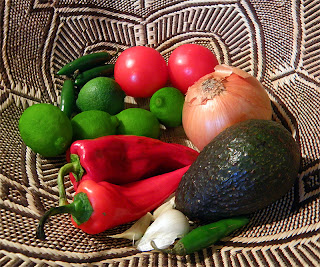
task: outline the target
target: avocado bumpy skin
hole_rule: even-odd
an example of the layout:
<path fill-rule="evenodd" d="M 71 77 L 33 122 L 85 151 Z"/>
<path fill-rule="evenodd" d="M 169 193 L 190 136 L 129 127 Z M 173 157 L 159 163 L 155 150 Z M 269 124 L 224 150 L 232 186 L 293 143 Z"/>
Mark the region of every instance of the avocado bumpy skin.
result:
<path fill-rule="evenodd" d="M 206 222 L 228 217 L 249 214 L 265 207 L 284 196 L 292 187 L 297 177 L 300 165 L 300 148 L 288 130 L 279 123 L 269 120 L 248 120 L 233 125 L 222 132 L 203 149 L 196 160 L 190 167 L 183 177 L 176 192 L 176 208 L 181 211 L 192 220 Z"/>

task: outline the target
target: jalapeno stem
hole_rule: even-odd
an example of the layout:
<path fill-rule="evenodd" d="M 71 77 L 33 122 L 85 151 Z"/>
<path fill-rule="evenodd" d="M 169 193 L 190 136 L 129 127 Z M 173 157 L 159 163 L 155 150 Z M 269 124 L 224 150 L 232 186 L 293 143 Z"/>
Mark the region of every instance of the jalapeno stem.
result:
<path fill-rule="evenodd" d="M 58 214 L 67 213 L 71 214 L 75 222 L 79 225 L 89 220 L 93 212 L 93 209 L 88 197 L 85 193 L 81 192 L 77 194 L 76 194 L 72 203 L 65 205 L 51 208 L 42 216 L 39 222 L 36 232 L 36 237 L 41 240 L 45 240 L 45 237 L 44 226 L 49 217 L 53 216 Z"/>
<path fill-rule="evenodd" d="M 68 204 L 65 188 L 64 181 L 65 174 L 66 175 L 71 172 L 74 176 L 76 180 L 76 181 L 80 181 L 82 176 L 84 172 L 83 168 L 81 167 L 80 160 L 79 156 L 75 155 L 76 154 L 71 154 L 70 156 L 71 162 L 66 164 L 60 168 L 59 173 L 58 171 L 58 176 L 57 180 L 59 193 L 59 206 L 62 206 Z"/>

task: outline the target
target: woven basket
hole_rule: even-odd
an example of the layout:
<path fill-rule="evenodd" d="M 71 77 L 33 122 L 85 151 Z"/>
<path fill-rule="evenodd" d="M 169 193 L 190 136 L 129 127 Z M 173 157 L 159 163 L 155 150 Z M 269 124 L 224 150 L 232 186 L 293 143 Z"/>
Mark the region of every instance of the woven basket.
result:
<path fill-rule="evenodd" d="M 320 152 L 320 56 L 320 5 L 319 1 L 277 0 L 205 0 L 199 1 L 105 0 L 76 1 L 72 0 L 9 0 L 0 2 L 0 114 L 1 118 L 0 153 L 0 266 L 187 266 L 320 266 L 319 204 L 320 180 L 319 164 Z M 38 241 L 35 236 L 35 230 L 39 219 L 44 211 L 58 204 L 57 174 L 59 169 L 65 162 L 64 156 L 48 159 L 32 152 L 22 141 L 18 131 L 17 122 L 24 109 L 37 102 L 46 102 L 58 105 L 63 79 L 54 74 L 61 66 L 82 55 L 101 50 L 114 51 L 117 46 L 122 51 L 130 46 L 142 45 L 154 47 L 167 59 L 174 48 L 185 43 L 197 43 L 207 46 L 217 55 L 219 62 L 239 67 L 258 78 L 265 87 L 272 101 L 275 118 L 289 129 L 301 147 L 302 157 L 301 169 L 295 185 L 290 192 L 280 200 L 264 209 L 252 214 L 250 223 L 215 246 L 185 257 L 168 255 L 156 252 L 139 253 L 130 241 L 111 239 L 107 235 L 121 232 L 130 225 L 124 225 L 94 236 L 88 235 L 72 226 L 67 215 L 54 216 L 48 224 L 47 241 Z M 161 140 L 192 146 L 181 128 L 162 132 Z M 148 102 L 127 97 L 126 101 L 129 106 L 146 106 Z M 73 190 L 70 182 L 66 193 L 71 200 Z"/>

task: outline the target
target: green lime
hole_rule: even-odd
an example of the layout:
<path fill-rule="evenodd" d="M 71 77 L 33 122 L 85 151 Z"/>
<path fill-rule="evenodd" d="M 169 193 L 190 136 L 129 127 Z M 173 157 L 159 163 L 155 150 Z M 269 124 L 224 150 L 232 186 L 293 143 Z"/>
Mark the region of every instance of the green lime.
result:
<path fill-rule="evenodd" d="M 94 110 L 101 110 L 107 112 L 111 115 L 115 115 L 124 109 L 124 102 L 125 94 L 119 85 L 114 79 L 107 77 L 97 77 L 87 82 L 81 89 L 78 95 L 76 103 L 78 107 L 81 111 Z"/>
<path fill-rule="evenodd" d="M 73 140 L 93 139 L 104 136 L 116 134 L 116 129 L 119 123 L 117 118 L 115 116 L 111 116 L 109 113 L 99 110 L 91 110 L 85 111 L 80 113 L 73 117 L 71 121 L 73 130 Z"/>
<path fill-rule="evenodd" d="M 41 104 L 36 104 L 29 107 L 24 111 L 19 120 L 19 129 L 21 137 L 25 144 L 35 152 L 47 157 L 52 157 L 60 155 L 66 151 L 72 142 L 72 129 L 71 122 L 64 112 L 59 109 L 59 107 L 45 103 L 39 103 Z"/>
<path fill-rule="evenodd" d="M 181 91 L 173 87 L 165 87 L 160 89 L 153 94 L 150 100 L 150 110 L 158 119 L 164 126 L 169 127 L 176 127 L 182 125 L 182 111 L 184 103 L 185 98 Z"/>
<path fill-rule="evenodd" d="M 116 115 L 119 121 L 119 126 L 117 132 L 118 134 L 144 136 L 154 138 L 158 138 L 160 134 L 160 126 L 159 122 L 154 114 L 147 110 L 140 108 L 129 108 L 122 111 Z"/>

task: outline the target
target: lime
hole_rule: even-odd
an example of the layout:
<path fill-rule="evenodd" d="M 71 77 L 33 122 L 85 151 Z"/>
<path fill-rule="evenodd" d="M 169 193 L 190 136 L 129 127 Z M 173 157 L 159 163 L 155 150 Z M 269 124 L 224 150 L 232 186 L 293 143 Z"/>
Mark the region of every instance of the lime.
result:
<path fill-rule="evenodd" d="M 19 129 L 21 137 L 25 144 L 35 152 L 47 157 L 53 157 L 64 153 L 72 142 L 72 129 L 71 122 L 64 112 L 59 109 L 58 107 L 51 104 L 43 103 L 36 104 L 29 107 L 23 112 L 19 120 Z"/>
<path fill-rule="evenodd" d="M 160 89 L 153 94 L 150 100 L 150 110 L 158 119 L 164 126 L 169 127 L 176 127 L 182 125 L 182 112 L 184 101 L 184 96 L 181 91 L 173 87 L 165 87 Z"/>
<path fill-rule="evenodd" d="M 119 121 L 119 126 L 117 132 L 118 134 L 144 136 L 154 138 L 158 138 L 160 134 L 160 126 L 159 122 L 154 114 L 147 110 L 140 108 L 129 108 L 122 111 L 116 115 Z"/>
<path fill-rule="evenodd" d="M 76 140 L 89 139 L 93 139 L 104 136 L 116 134 L 116 129 L 119 123 L 118 120 L 115 116 L 112 116 L 108 113 L 100 110 L 91 110 L 85 111 L 80 113 L 73 117 L 71 121 L 73 130 L 73 139 Z"/>
<path fill-rule="evenodd" d="M 124 109 L 124 102 L 125 94 L 119 85 L 114 79 L 107 77 L 97 77 L 87 82 L 81 89 L 78 95 L 76 103 L 78 107 L 81 111 L 94 110 L 101 110 L 107 112 L 111 115 L 115 115 Z"/>

